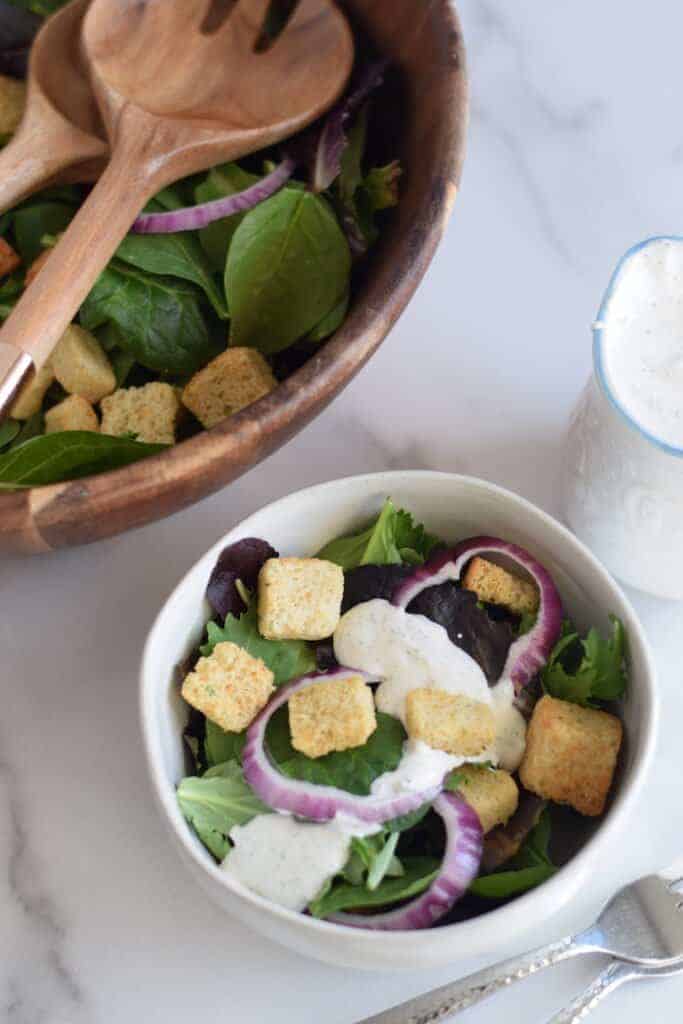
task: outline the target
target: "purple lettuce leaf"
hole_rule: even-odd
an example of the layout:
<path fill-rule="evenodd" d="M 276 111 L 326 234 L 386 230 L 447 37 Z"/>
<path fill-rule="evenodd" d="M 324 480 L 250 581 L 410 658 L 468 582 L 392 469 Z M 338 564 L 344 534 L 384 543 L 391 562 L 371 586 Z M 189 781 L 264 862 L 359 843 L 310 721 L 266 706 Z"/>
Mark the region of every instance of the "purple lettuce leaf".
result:
<path fill-rule="evenodd" d="M 415 573 L 413 566 L 391 564 L 385 565 L 376 565 L 368 564 L 346 571 L 344 575 L 344 592 L 342 606 L 342 614 L 359 604 L 379 598 L 390 602 L 399 584 Z"/>
<path fill-rule="evenodd" d="M 247 607 L 237 587 L 238 580 L 249 590 L 255 589 L 259 572 L 268 559 L 278 557 L 278 552 L 264 540 L 253 538 L 246 538 L 226 547 L 219 557 L 208 582 L 206 596 L 210 606 L 222 623 L 229 613 L 237 617 L 243 614 Z"/>

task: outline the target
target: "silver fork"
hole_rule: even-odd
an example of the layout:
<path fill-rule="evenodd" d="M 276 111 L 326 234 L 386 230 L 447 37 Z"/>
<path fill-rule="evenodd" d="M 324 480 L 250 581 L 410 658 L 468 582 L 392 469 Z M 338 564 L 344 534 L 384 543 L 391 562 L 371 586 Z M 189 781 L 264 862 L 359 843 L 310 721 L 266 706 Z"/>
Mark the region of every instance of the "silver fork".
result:
<path fill-rule="evenodd" d="M 621 962 L 646 968 L 675 968 L 683 963 L 683 897 L 677 890 L 683 882 L 683 877 L 670 882 L 658 876 L 648 876 L 620 890 L 607 905 L 593 925 L 584 931 L 480 971 L 362 1021 L 357 1024 L 433 1024 L 470 1007 L 495 993 L 544 969 L 578 956 L 601 953 Z"/>
<path fill-rule="evenodd" d="M 657 969 L 643 967 L 636 964 L 613 960 L 610 965 L 601 972 L 592 983 L 564 1008 L 547 1021 L 547 1024 L 578 1024 L 609 995 L 624 984 L 638 980 L 652 980 L 673 975 L 683 972 L 683 962 L 675 962 L 671 965 Z"/>

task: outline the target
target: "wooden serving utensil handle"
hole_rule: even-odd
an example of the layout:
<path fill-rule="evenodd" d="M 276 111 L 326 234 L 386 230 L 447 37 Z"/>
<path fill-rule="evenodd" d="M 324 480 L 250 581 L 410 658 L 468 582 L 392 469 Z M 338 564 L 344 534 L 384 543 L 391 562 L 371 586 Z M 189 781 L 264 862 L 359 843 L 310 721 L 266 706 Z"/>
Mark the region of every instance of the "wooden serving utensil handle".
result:
<path fill-rule="evenodd" d="M 33 365 L 38 369 L 50 358 L 52 351 L 146 202 L 162 185 L 159 181 L 159 171 L 145 150 L 144 140 L 131 134 L 129 142 L 122 140 L 100 180 L 76 215 L 37 277 L 25 291 L 0 332 L 0 351 L 5 353 L 4 369 L 7 376 L 7 352 L 14 350 L 17 358 L 23 353 L 31 359 L 20 361 L 24 380 Z M 21 370 L 14 364 L 14 381 L 12 389 L 0 380 L 0 422 L 8 410 L 10 391 L 16 392 L 16 376 Z"/>

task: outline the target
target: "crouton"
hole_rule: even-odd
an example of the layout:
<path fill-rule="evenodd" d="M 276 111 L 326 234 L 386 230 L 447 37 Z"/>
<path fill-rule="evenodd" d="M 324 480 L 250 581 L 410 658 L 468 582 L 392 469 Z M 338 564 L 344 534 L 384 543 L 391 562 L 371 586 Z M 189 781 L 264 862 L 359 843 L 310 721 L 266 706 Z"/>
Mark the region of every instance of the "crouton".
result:
<path fill-rule="evenodd" d="M 583 707 L 545 695 L 536 705 L 528 730 L 525 756 L 519 771 L 521 781 L 524 787 L 539 796 L 555 802 L 568 804 L 582 814 L 589 816 L 597 816 L 603 813 L 608 792 L 611 787 L 622 737 L 622 725 L 618 718 L 605 712 Z"/>
<path fill-rule="evenodd" d="M 317 758 L 334 751 L 342 751 L 363 745 L 375 730 L 376 722 L 373 694 L 360 675 L 340 679 L 334 679 L 312 685 L 292 695 L 288 703 L 290 729 L 293 747 L 311 758 Z"/>
<path fill-rule="evenodd" d="M 240 732 L 247 728 L 267 702 L 274 689 L 274 674 L 263 662 L 232 642 L 218 643 L 210 656 L 200 658 L 192 672 L 185 677 L 181 691 L 184 700 L 202 713 L 225 731 Z"/>
<path fill-rule="evenodd" d="M 478 756 L 495 741 L 496 727 L 493 712 L 488 705 L 460 694 L 455 694 L 433 688 L 416 688 L 408 693 L 406 699 L 406 728 L 410 738 L 420 740 L 433 748 L 464 757 Z"/>
<path fill-rule="evenodd" d="M 118 390 L 113 394 L 103 399 L 101 403 L 102 416 L 101 433 L 117 436 L 133 433 L 139 441 L 150 443 L 171 444 L 175 442 L 176 429 L 181 416 L 182 409 L 177 390 L 167 383 L 153 382 L 138 388 L 134 387 Z"/>
<path fill-rule="evenodd" d="M 229 348 L 192 377 L 182 393 L 182 402 L 208 430 L 213 426 L 264 396 L 277 386 L 277 381 L 264 357 L 255 349 L 236 347 Z"/>
<path fill-rule="evenodd" d="M 505 825 L 517 810 L 519 799 L 519 791 L 516 783 L 508 771 L 496 770 L 480 765 L 465 765 L 455 770 L 460 778 L 458 792 L 475 811 L 479 818 L 485 835 L 499 825 Z"/>
<path fill-rule="evenodd" d="M 340 566 L 325 560 L 287 557 L 268 559 L 261 570 L 258 579 L 258 608 L 259 630 L 263 636 L 272 639 L 303 639 L 312 641 L 326 638 L 332 634 L 339 622 L 344 583 L 343 571 Z"/>
<path fill-rule="evenodd" d="M 28 287 L 38 275 L 52 253 L 52 248 L 48 248 L 43 251 L 31 264 L 28 269 L 25 276 L 25 286 Z"/>
<path fill-rule="evenodd" d="M 54 373 L 50 364 L 47 364 L 37 371 L 33 370 L 27 382 L 21 389 L 10 410 L 10 416 L 17 420 L 27 420 L 41 409 L 45 395 L 54 380 Z"/>
<path fill-rule="evenodd" d="M 4 75 L 0 75 L 0 136 L 13 135 L 20 122 L 24 111 L 26 100 L 26 83 Z"/>
<path fill-rule="evenodd" d="M 4 277 L 12 272 L 20 265 L 21 261 L 19 256 L 8 242 L 0 237 L 0 277 Z"/>
<path fill-rule="evenodd" d="M 113 392 L 116 387 L 116 377 L 108 358 L 98 341 L 92 334 L 76 324 L 72 324 L 65 331 L 54 350 L 51 360 L 56 378 L 68 393 L 77 394 L 91 402 L 96 402 Z"/>
<path fill-rule="evenodd" d="M 97 415 L 91 404 L 85 399 L 78 395 L 71 395 L 45 413 L 45 434 L 62 431 L 84 431 L 99 432 L 99 423 Z"/>
<path fill-rule="evenodd" d="M 538 589 L 534 583 L 516 576 L 499 566 L 476 555 L 469 563 L 463 581 L 464 588 L 475 592 L 479 600 L 505 606 L 515 614 L 534 613 L 538 611 L 539 603 Z"/>

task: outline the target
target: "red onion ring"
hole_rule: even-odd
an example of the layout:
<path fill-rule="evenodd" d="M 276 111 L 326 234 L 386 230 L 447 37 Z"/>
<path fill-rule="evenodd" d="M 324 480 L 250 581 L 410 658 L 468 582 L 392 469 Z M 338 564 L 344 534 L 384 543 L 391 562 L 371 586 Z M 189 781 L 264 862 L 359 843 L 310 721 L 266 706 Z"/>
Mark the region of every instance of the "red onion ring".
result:
<path fill-rule="evenodd" d="M 479 870 L 483 844 L 482 828 L 477 814 L 461 797 L 449 792 L 444 792 L 434 801 L 433 808 L 442 818 L 446 827 L 447 840 L 443 861 L 438 875 L 425 892 L 401 908 L 374 916 L 359 914 L 339 913 L 330 916 L 327 920 L 348 926 L 374 930 L 398 931 L 428 928 L 447 913 L 466 892 Z"/>
<path fill-rule="evenodd" d="M 286 158 L 268 175 L 245 190 L 223 198 L 194 206 L 171 211 L 142 214 L 135 221 L 131 229 L 132 233 L 147 234 L 164 234 L 201 229 L 213 222 L 235 214 L 250 210 L 280 190 L 292 176 L 296 166 L 294 159 Z"/>
<path fill-rule="evenodd" d="M 394 604 L 405 609 L 415 597 L 425 589 L 451 580 L 458 581 L 467 562 L 475 555 L 496 552 L 504 554 L 521 566 L 531 575 L 539 588 L 540 602 L 536 623 L 529 632 L 519 638 L 511 645 L 501 678 L 511 678 L 517 694 L 531 681 L 545 664 L 551 651 L 561 634 L 563 614 L 560 595 L 548 571 L 526 550 L 514 544 L 493 537 L 476 537 L 464 541 L 430 560 L 399 586 L 393 598 Z"/>
<path fill-rule="evenodd" d="M 265 736 L 267 725 L 275 711 L 286 703 L 293 694 L 310 686 L 334 679 L 341 679 L 365 674 L 343 667 L 327 673 L 315 673 L 295 680 L 278 690 L 274 696 L 249 727 L 242 757 L 244 776 L 251 787 L 264 803 L 276 811 L 287 812 L 314 822 L 329 822 L 339 813 L 353 818 L 365 824 L 378 824 L 409 813 L 432 801 L 442 790 L 442 784 L 418 792 L 402 794 L 393 797 L 359 796 L 334 787 L 317 785 L 283 776 L 271 761 L 265 746 Z"/>

